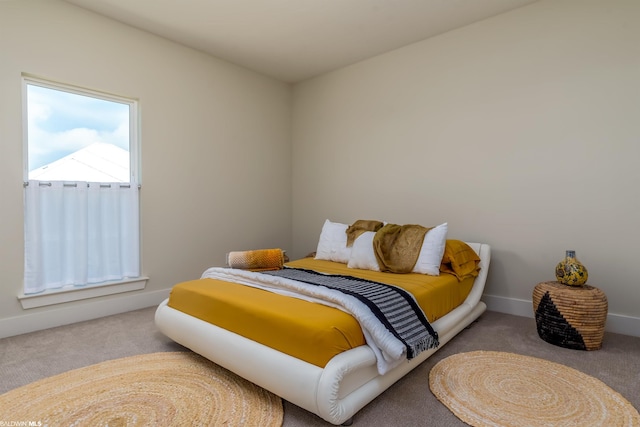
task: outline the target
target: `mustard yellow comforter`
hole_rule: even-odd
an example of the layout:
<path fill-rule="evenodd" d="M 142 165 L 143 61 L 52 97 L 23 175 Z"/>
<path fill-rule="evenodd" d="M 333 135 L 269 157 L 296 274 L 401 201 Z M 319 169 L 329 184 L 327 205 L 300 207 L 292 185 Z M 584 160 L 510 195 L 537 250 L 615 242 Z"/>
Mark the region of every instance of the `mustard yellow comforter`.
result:
<path fill-rule="evenodd" d="M 331 358 L 344 351 L 365 344 L 365 340 L 358 322 L 350 315 L 338 309 L 238 284 L 212 279 L 199 279 L 178 284 L 172 289 L 168 305 L 173 308 L 320 367 L 324 367 Z M 469 277 L 461 281 L 449 274 L 442 274 L 438 277 L 419 274 L 395 274 L 348 268 L 345 264 L 308 258 L 286 263 L 289 267 L 309 269 L 331 274 L 343 274 L 398 286 L 412 293 L 422 308 L 430 322 L 437 320 L 462 303 L 470 291 L 475 278 Z"/>

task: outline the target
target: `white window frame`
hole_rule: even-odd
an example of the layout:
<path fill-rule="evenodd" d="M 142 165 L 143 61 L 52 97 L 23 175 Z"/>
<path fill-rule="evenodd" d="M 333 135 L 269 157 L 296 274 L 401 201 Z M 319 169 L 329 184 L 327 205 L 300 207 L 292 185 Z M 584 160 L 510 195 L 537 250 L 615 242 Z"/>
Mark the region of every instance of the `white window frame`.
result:
<path fill-rule="evenodd" d="M 129 157 L 130 161 L 129 184 L 141 187 L 139 107 L 137 99 L 125 97 L 42 78 L 27 74 L 22 74 L 22 102 L 23 112 L 22 116 L 23 134 L 23 180 L 26 186 L 29 180 L 29 147 L 28 124 L 28 85 L 33 85 L 55 90 L 121 103 L 129 105 Z M 49 290 L 36 294 L 25 295 L 22 289 L 18 294 L 18 298 L 23 308 L 26 309 L 121 293 L 144 289 L 148 280 L 146 276 L 90 285 L 76 288 L 66 287 L 61 289 Z M 139 260 L 142 264 L 142 256 Z"/>

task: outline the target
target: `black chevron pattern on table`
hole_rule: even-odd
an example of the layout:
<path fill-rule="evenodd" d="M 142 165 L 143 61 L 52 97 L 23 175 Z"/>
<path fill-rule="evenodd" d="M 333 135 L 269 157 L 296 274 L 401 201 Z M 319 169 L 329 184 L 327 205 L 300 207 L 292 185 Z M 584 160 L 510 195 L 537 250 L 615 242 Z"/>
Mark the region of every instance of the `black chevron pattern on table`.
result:
<path fill-rule="evenodd" d="M 586 350 L 586 346 L 583 338 L 579 331 L 572 327 L 557 308 L 548 292 L 546 292 L 541 299 L 535 313 L 538 334 L 544 341 L 570 349 Z M 541 321 L 542 317 L 545 320 Z"/>

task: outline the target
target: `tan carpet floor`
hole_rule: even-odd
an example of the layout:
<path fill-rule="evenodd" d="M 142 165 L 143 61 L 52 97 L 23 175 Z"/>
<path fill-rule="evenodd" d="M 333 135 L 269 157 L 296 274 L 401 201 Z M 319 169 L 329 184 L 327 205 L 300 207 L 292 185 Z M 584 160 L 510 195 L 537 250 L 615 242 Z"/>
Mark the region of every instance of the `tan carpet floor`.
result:
<path fill-rule="evenodd" d="M 588 352 L 561 348 L 545 342 L 538 337 L 534 319 L 487 311 L 479 320 L 452 340 L 421 365 L 360 411 L 354 418 L 354 426 L 431 426 L 442 427 L 467 425 L 458 419 L 430 393 L 427 375 L 435 363 L 451 354 L 477 350 L 504 351 L 537 357 L 564 364 L 599 379 L 620 393 L 639 410 L 640 406 L 640 338 L 605 332 L 602 349 Z M 149 308 L 89 321 L 13 337 L 0 339 L 0 393 L 48 376 L 107 360 L 143 353 L 186 350 L 162 335 L 155 327 L 153 320 L 155 308 Z M 303 426 L 328 426 L 323 420 L 285 401 L 284 427 Z"/>

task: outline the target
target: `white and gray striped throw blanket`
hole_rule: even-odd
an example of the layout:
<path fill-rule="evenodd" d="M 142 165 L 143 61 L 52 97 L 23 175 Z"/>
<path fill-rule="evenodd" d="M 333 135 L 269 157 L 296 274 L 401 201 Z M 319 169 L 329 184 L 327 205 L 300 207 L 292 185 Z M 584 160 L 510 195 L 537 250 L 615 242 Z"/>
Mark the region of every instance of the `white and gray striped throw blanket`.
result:
<path fill-rule="evenodd" d="M 309 270 L 289 268 L 266 272 L 255 272 L 224 268 L 210 268 L 203 273 L 202 278 L 211 278 L 238 283 L 338 308 L 352 315 L 360 323 L 367 343 L 376 354 L 378 373 L 384 374 L 404 360 L 413 358 L 422 351 L 438 346 L 438 337 L 412 295 L 400 288 L 394 286 L 348 276 L 325 274 Z"/>

